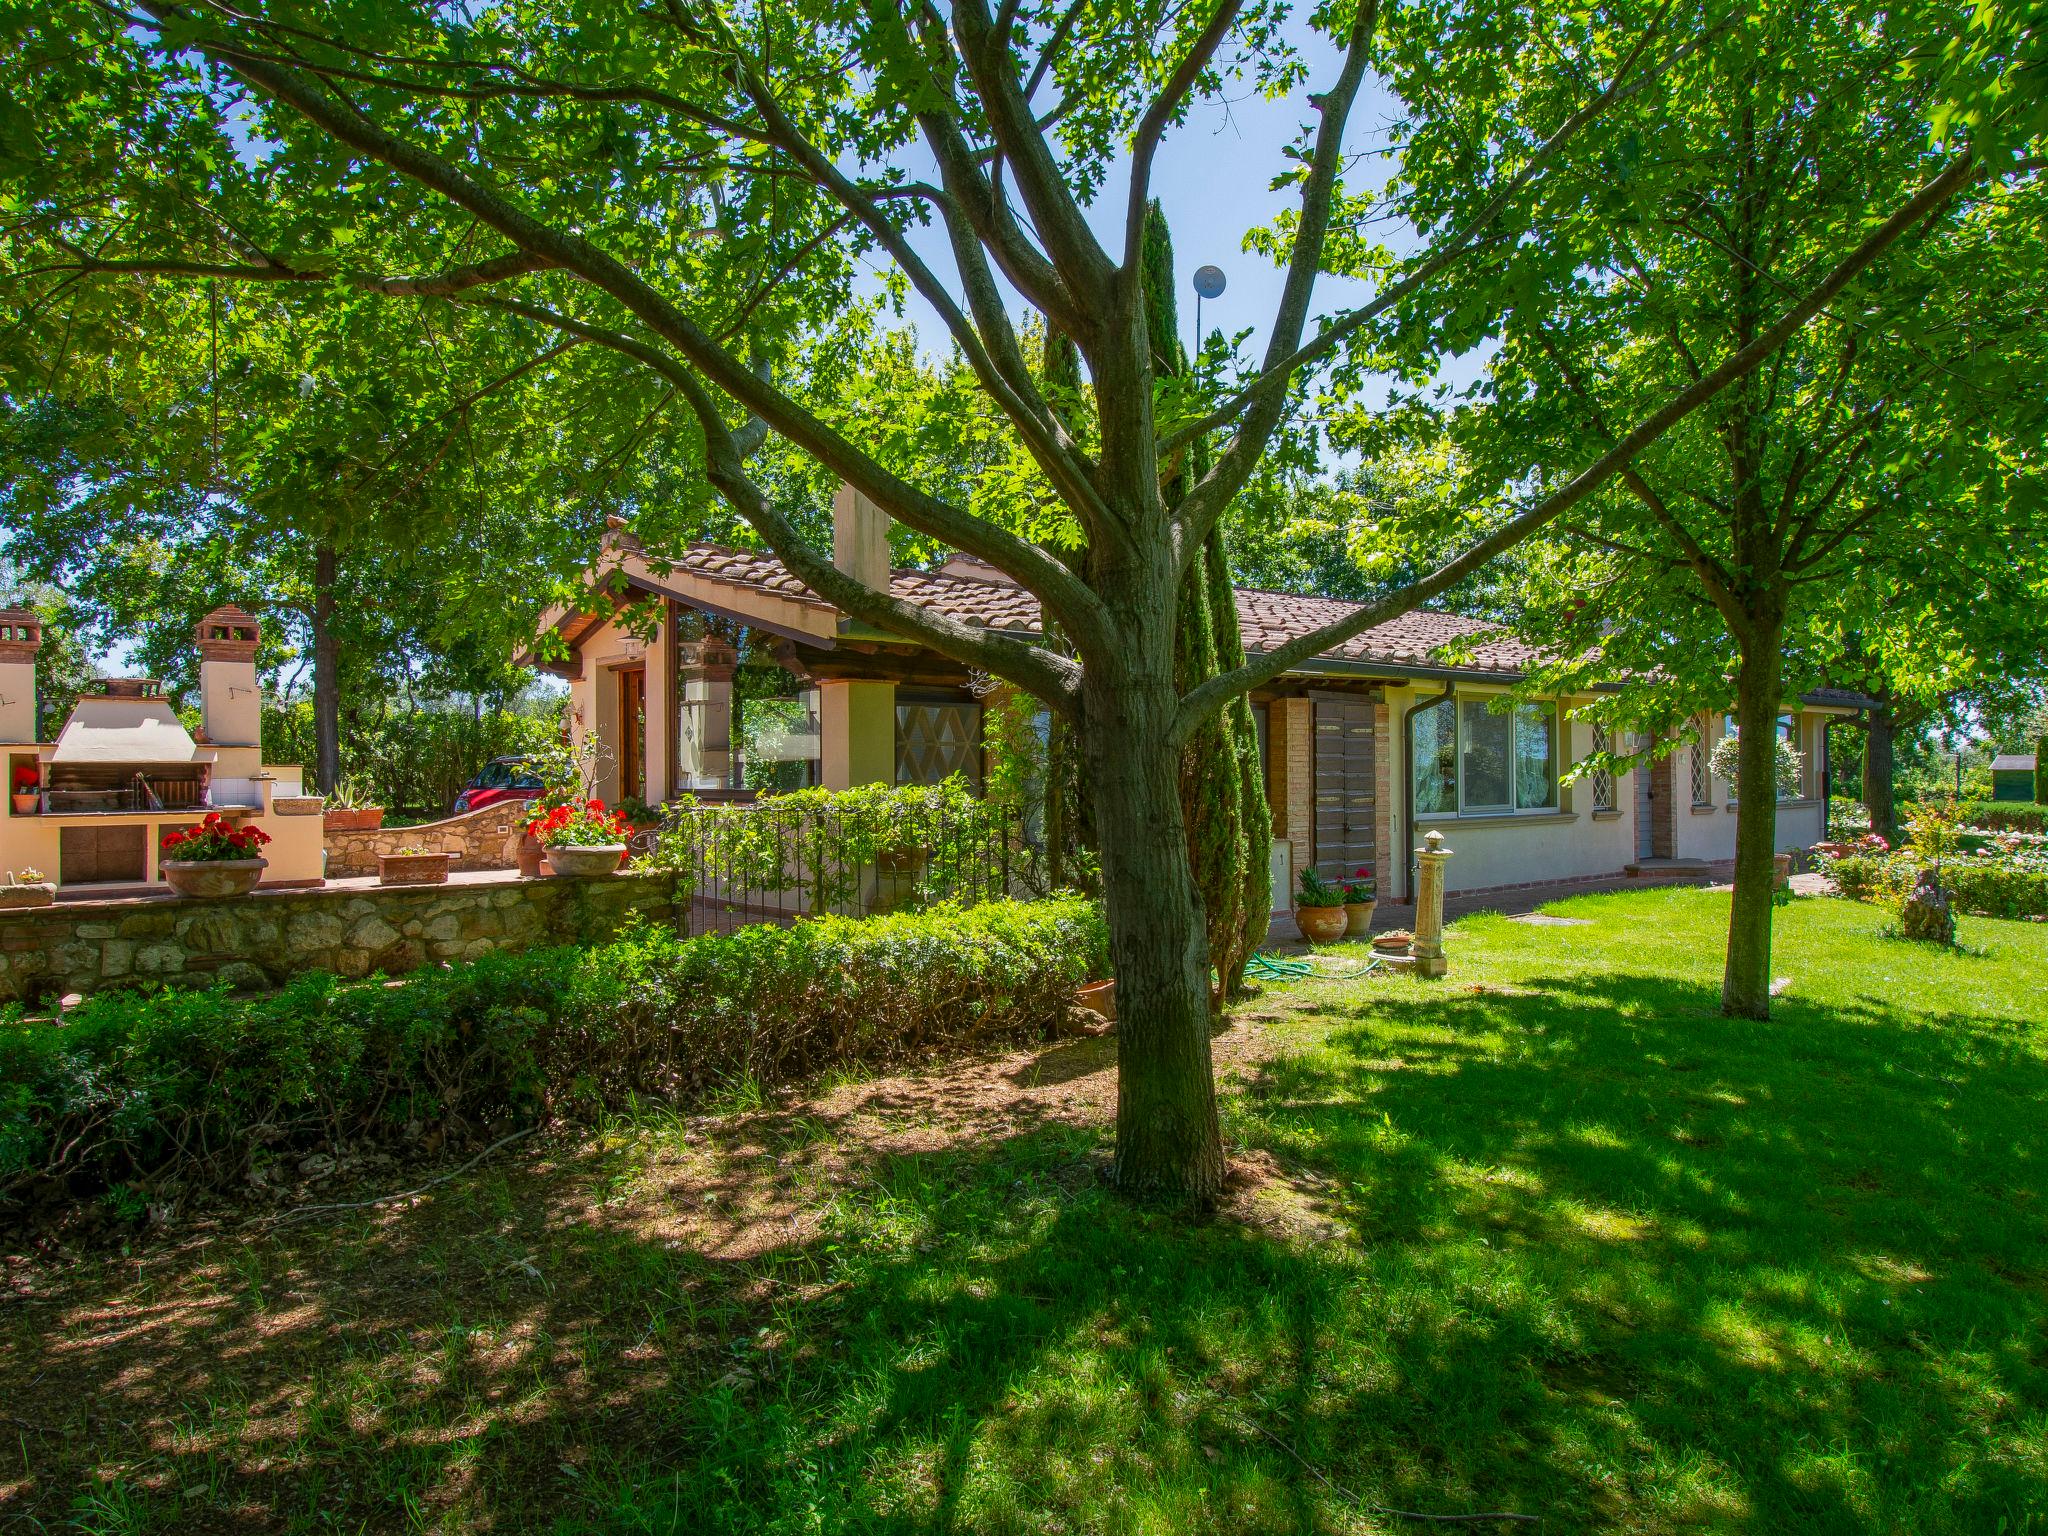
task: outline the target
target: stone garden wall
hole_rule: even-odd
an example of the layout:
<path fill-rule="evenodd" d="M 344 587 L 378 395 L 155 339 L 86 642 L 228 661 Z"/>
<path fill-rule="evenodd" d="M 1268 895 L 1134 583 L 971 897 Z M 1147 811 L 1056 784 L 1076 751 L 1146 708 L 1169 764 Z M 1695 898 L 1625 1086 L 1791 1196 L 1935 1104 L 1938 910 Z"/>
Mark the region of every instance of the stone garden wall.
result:
<path fill-rule="evenodd" d="M 458 855 L 451 867 L 457 871 L 511 869 L 516 867 L 516 851 L 521 829 L 529 811 L 523 800 L 495 804 L 435 822 L 366 831 L 339 831 L 326 834 L 326 875 L 330 880 L 378 873 L 377 855 L 412 847 Z"/>
<path fill-rule="evenodd" d="M 456 883 L 443 886 L 259 891 L 237 899 L 206 901 L 155 897 L 62 904 L 0 913 L 0 1001 L 41 1001 L 55 995 L 143 983 L 224 981 L 238 987 L 269 986 L 308 969 L 355 977 L 378 971 L 396 973 L 441 960 L 471 959 L 490 951 L 556 943 L 602 942 L 639 912 L 659 921 L 674 921 L 678 907 L 673 875 L 635 873 L 585 881 L 561 879 Z"/>

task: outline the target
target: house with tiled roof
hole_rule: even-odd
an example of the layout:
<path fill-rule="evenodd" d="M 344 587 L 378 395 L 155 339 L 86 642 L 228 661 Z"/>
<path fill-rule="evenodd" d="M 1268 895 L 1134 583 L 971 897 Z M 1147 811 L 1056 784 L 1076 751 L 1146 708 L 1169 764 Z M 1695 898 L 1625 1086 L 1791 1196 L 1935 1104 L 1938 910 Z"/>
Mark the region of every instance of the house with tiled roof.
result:
<path fill-rule="evenodd" d="M 1536 660 L 1536 651 L 1499 625 L 1451 613 L 1419 610 L 1368 630 L 1252 694 L 1274 819 L 1273 871 L 1279 905 L 1300 868 L 1340 877 L 1371 866 L 1385 899 L 1412 895 L 1411 849 L 1434 827 L 1453 849 L 1448 888 L 1459 892 L 1603 877 L 1643 868 L 1709 869 L 1734 857 L 1733 787 L 1712 773 L 1708 744 L 1728 727 L 1723 716 L 1698 721 L 1700 738 L 1625 774 L 1592 773 L 1566 783 L 1566 770 L 1595 752 L 1638 748 L 1640 737 L 1618 743 L 1579 713 L 1590 694 L 1499 706 Z M 848 616 L 809 588 L 770 553 L 702 543 L 658 553 L 615 526 L 587 577 L 591 601 L 547 615 L 548 639 L 528 659 L 570 681 L 572 729 L 599 743 L 600 791 L 607 799 L 742 798 L 776 786 L 935 782 L 955 772 L 978 784 L 984 768 L 981 718 L 992 684 L 926 647 Z M 1037 599 L 993 566 L 961 554 L 930 570 L 889 570 L 886 519 L 844 486 L 835 504 L 834 563 L 906 600 L 990 630 L 1035 637 L 1042 627 Z M 1804 755 L 1801 787 L 1778 806 L 1779 847 L 1805 848 L 1825 836 L 1825 722 L 1862 706 L 1857 695 L 1813 693 L 1779 722 Z M 1337 620 L 1354 605 L 1333 598 L 1239 589 L 1236 604 L 1247 651 L 1266 651 Z"/>

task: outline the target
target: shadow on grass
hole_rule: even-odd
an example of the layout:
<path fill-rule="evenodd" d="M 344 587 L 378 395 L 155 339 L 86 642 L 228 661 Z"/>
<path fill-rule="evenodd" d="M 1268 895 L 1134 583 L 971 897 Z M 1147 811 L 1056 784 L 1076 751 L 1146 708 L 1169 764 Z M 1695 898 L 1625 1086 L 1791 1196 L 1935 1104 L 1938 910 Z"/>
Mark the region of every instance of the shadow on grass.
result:
<path fill-rule="evenodd" d="M 1483 1405 L 1454 1437 L 1490 1445 L 1565 1491 L 1583 1519 L 1809 1530 L 2019 1530 L 2048 1528 L 2048 1180 L 2038 1107 L 2048 1100 L 2048 1066 L 2021 1028 L 1954 1017 L 1935 1022 L 1866 996 L 1835 1007 L 1786 999 L 1768 1024 L 1722 1020 L 1712 989 L 1647 975 L 1525 976 L 1513 993 L 1388 990 L 1308 1009 L 1334 1027 L 1320 1052 L 1275 1062 L 1250 1091 L 1239 1132 L 1338 1181 L 1340 1208 L 1386 1284 L 1422 1295 L 1463 1294 L 1476 1322 L 1449 1348 L 1403 1366 L 1424 1397 Z"/>
<path fill-rule="evenodd" d="M 20 1454 L 0 1475 L 0 1516 L 96 1530 L 498 1529 L 559 1531 L 1332 1530 L 1358 1527 L 1342 1488 L 1411 1511 L 1540 1513 L 1546 1528 L 2019 1531 L 2043 1503 L 2048 1392 L 2038 1122 L 2048 1071 L 2010 1036 L 1965 1024 L 1937 1029 L 1870 1004 L 1787 1010 L 1770 1026 L 1724 1024 L 1704 991 L 1650 977 L 1536 980 L 1522 996 L 1370 985 L 1316 1006 L 1334 1026 L 1317 1051 L 1268 1065 L 1232 1111 L 1234 1137 L 1282 1159 L 1359 1241 L 1323 1245 L 1229 1219 L 1195 1224 L 1127 1206 L 1101 1188 L 1102 1134 L 1050 1120 L 903 1156 L 845 1147 L 829 1120 L 757 1116 L 706 1175 L 696 1129 L 484 1171 L 411 1210 L 85 1271 L 6 1308 L 0 1392 Z M 748 1206 L 760 1242 L 738 1257 L 711 1257 L 719 1207 Z M 1047 1053 L 1067 1065 L 1100 1047 L 1084 1041 Z"/>

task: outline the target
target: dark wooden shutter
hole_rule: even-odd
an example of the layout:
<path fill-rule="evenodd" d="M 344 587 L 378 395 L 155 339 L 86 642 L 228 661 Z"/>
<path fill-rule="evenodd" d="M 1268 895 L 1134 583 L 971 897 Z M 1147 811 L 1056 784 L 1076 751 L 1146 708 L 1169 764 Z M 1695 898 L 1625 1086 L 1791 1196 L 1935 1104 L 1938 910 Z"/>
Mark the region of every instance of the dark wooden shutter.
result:
<path fill-rule="evenodd" d="M 1325 694 L 1313 698 L 1314 750 L 1315 866 L 1319 874 L 1334 878 L 1348 877 L 1360 866 L 1375 864 L 1374 822 L 1376 809 L 1374 699 L 1361 695 Z"/>

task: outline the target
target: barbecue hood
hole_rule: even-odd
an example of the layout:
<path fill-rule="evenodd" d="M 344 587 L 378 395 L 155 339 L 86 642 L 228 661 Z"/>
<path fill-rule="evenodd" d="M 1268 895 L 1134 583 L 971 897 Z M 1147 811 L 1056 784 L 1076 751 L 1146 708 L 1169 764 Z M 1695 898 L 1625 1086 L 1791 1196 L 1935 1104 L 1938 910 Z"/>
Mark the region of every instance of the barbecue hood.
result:
<path fill-rule="evenodd" d="M 87 696 L 80 698 L 61 733 L 50 759 L 52 765 L 133 769 L 191 767 L 214 756 L 210 751 L 204 757 L 167 700 L 161 697 Z"/>

